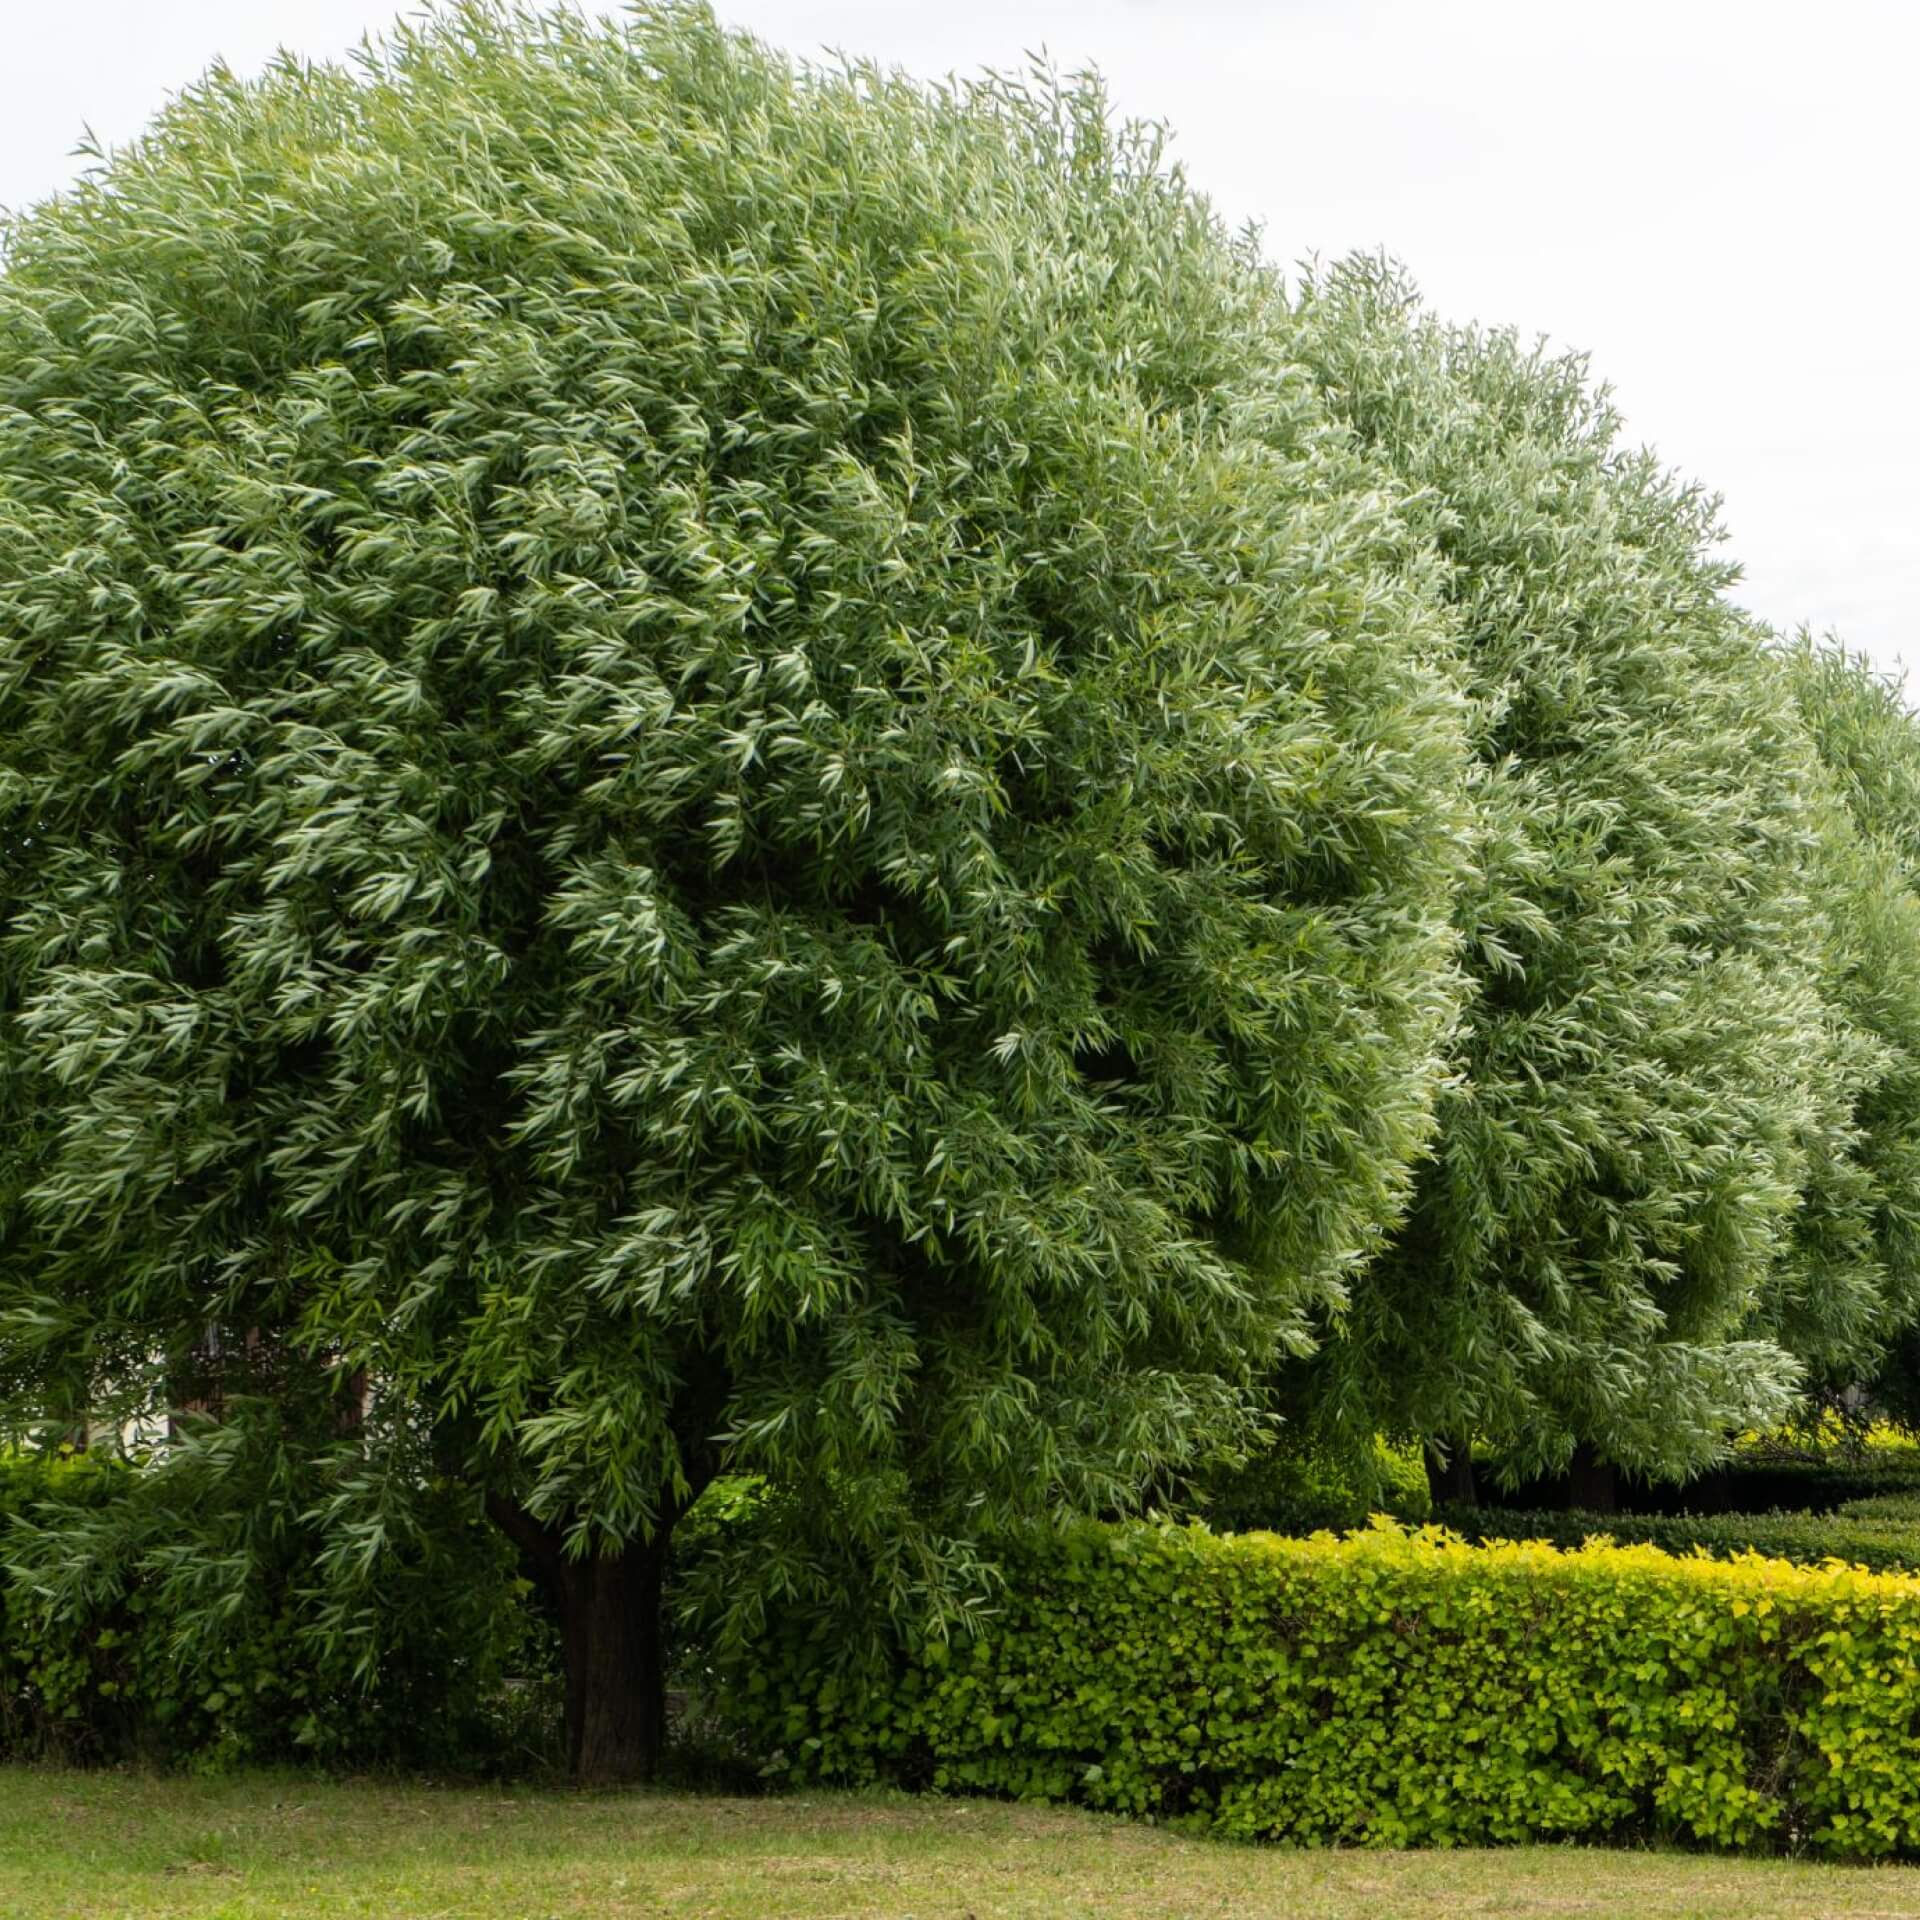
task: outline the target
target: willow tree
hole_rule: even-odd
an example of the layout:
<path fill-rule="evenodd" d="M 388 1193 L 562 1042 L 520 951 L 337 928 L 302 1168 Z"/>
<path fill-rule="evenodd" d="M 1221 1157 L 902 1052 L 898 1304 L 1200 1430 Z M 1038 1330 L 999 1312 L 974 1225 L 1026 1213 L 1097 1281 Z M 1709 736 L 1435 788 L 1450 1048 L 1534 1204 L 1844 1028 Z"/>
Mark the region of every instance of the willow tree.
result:
<path fill-rule="evenodd" d="M 1392 269 L 1361 261 L 1303 289 L 1296 346 L 1359 441 L 1419 493 L 1442 556 L 1473 709 L 1482 826 L 1477 881 L 1461 894 L 1460 928 L 1474 981 L 1437 1139 L 1404 1228 L 1368 1276 L 1309 1386 L 1312 1407 L 1337 1428 L 1413 1432 L 1456 1460 L 1477 1437 L 1517 1473 L 1588 1464 L 1680 1475 L 1714 1457 L 1729 1430 L 1775 1416 L 1793 1391 L 1794 1362 L 1754 1321 L 1762 1292 L 1782 1255 L 1807 1161 L 1833 1117 L 1834 1041 L 1820 993 L 1820 923 L 1801 879 L 1815 836 L 1811 760 L 1762 636 L 1724 599 L 1713 503 L 1622 442 L 1618 418 L 1579 360 L 1430 320 Z"/>
<path fill-rule="evenodd" d="M 1462 859 L 1463 725 L 1427 567 L 1379 475 L 1278 365 L 1274 289 L 1142 135 L 1114 126 L 1091 86 L 920 88 L 869 69 L 802 71 L 690 11 L 637 14 L 622 28 L 468 8 L 396 37 L 352 72 L 283 63 L 255 85 L 216 72 L 84 184 L 13 228 L 0 295 L 0 1044 L 4 1050 L 0 1382 L 10 1423 L 164 1398 L 185 1356 L 273 1351 L 371 1382 L 367 1417 L 312 1441 L 338 1461 L 334 1559 L 375 1567 L 420 1475 L 457 1476 L 547 1573 L 564 1604 L 573 1763 L 594 1778 L 648 1771 L 662 1740 L 658 1594 L 674 1522 L 720 1468 L 763 1473 L 899 1607 L 961 1607 L 985 1588 L 982 1535 L 1019 1517 L 1123 1508 L 1190 1454 L 1246 1431 L 1253 1374 L 1308 1335 L 1402 1203 L 1456 1000 L 1450 897 Z"/>
<path fill-rule="evenodd" d="M 1811 874 L 1827 928 L 1826 998 L 1848 1058 L 1828 1150 L 1808 1170 L 1790 1254 L 1766 1291 L 1769 1329 L 1806 1363 L 1812 1384 L 1829 1392 L 1877 1382 L 1881 1396 L 1906 1419 L 1913 1415 L 1916 1340 L 1912 1330 L 1920 1315 L 1920 726 L 1897 684 L 1842 647 L 1802 635 L 1779 651 L 1782 664 L 1821 765 L 1824 808 L 1818 861 Z"/>

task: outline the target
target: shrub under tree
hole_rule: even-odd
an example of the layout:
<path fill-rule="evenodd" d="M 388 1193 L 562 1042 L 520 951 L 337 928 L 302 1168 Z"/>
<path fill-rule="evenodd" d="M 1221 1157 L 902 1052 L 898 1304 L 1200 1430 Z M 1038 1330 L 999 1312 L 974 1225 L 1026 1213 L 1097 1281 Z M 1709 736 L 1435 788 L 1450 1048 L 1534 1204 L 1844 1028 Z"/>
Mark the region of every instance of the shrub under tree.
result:
<path fill-rule="evenodd" d="M 216 72 L 87 181 L 9 230 L 0 322 L 0 1397 L 10 1427 L 160 1405 L 209 1339 L 369 1383 L 370 1416 L 311 1427 L 336 1548 L 376 1571 L 428 1475 L 483 1500 L 561 1599 L 573 1765 L 589 1778 L 649 1771 L 663 1736 L 657 1600 L 673 1524 L 722 1466 L 763 1474 L 892 1608 L 960 1610 L 991 1587 L 984 1537 L 1018 1517 L 1126 1508 L 1183 1461 L 1249 1431 L 1252 1378 L 1326 1314 L 1402 1202 L 1456 1002 L 1450 903 L 1462 845 L 1463 730 L 1429 573 L 1383 478 L 1284 369 L 1272 285 L 1140 135 L 1115 129 L 1091 87 L 922 89 L 872 71 L 800 72 L 692 11 L 637 14 L 623 29 L 465 8 L 396 38 L 355 73 L 284 63 L 255 85 Z M 815 1561 L 794 1535 L 757 1568 L 761 1589 L 805 1587 Z"/>

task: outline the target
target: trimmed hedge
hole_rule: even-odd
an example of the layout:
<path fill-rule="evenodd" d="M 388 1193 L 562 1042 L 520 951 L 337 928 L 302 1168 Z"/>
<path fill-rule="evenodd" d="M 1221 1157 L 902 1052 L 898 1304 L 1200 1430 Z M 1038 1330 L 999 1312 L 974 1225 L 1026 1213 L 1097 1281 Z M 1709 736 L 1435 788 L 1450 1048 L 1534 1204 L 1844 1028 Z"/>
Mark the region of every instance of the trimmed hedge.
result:
<path fill-rule="evenodd" d="M 1899 1572 L 1920 1569 L 1920 1507 L 1909 1494 L 1856 1501 L 1832 1514 L 1793 1512 L 1687 1514 L 1602 1513 L 1578 1510 L 1517 1510 L 1447 1507 L 1436 1512 L 1435 1521 L 1470 1541 L 1539 1541 L 1570 1550 L 1593 1538 L 1607 1538 L 1620 1545 L 1650 1545 L 1677 1556 L 1700 1554 L 1722 1560 L 1752 1553 L 1813 1567 L 1835 1559 L 1878 1571 Z"/>
<path fill-rule="evenodd" d="M 1812 1570 L 1758 1559 L 1678 1561 L 1651 1548 L 1474 1547 L 1430 1529 L 1414 1534 L 1384 1525 L 1344 1540 L 1212 1535 L 1202 1529 L 1090 1528 L 1009 1551 L 1010 1592 L 992 1629 L 970 1643 L 919 1642 L 863 1668 L 839 1635 L 790 1617 L 729 1676 L 728 1708 L 781 1774 L 814 1780 L 927 1782 L 937 1787 L 1083 1802 L 1238 1837 L 1383 1846 L 1649 1835 L 1731 1846 L 1799 1844 L 1846 1856 L 1920 1849 L 1920 1581 L 1843 1569 Z"/>
<path fill-rule="evenodd" d="M 1720 1466 L 1682 1483 L 1646 1482 L 1622 1476 L 1618 1490 L 1622 1506 L 1638 1514 L 1688 1514 L 1831 1513 L 1858 1499 L 1886 1494 L 1920 1492 L 1920 1450 L 1904 1447 L 1798 1457 L 1742 1453 Z M 1490 1466 L 1478 1475 L 1481 1506 L 1531 1514 L 1566 1507 L 1571 1489 L 1566 1477 L 1544 1477 L 1504 1491 Z"/>
<path fill-rule="evenodd" d="M 1920 1493 L 1908 1490 L 1878 1494 L 1850 1501 L 1838 1511 L 1843 1517 L 1854 1520 L 1898 1522 L 1920 1531 Z"/>
<path fill-rule="evenodd" d="M 1724 1512 L 1798 1511 L 1829 1512 L 1859 1498 L 1920 1489 L 1920 1452 L 1909 1447 L 1868 1450 L 1857 1455 L 1832 1454 L 1816 1458 L 1739 1457 L 1688 1485 L 1641 1490 L 1638 1504 L 1668 1507 L 1707 1507 Z"/>

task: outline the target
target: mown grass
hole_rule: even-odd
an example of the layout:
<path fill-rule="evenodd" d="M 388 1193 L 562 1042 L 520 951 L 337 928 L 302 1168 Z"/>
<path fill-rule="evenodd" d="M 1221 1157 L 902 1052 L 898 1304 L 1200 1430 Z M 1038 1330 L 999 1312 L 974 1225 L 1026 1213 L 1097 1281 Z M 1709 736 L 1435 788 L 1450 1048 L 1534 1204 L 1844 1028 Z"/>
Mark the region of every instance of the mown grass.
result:
<path fill-rule="evenodd" d="M 659 1793 L 606 1796 L 267 1777 L 209 1781 L 0 1769 L 0 1913 L 8 1920 L 343 1920 L 574 1920 L 574 1916 L 702 1916 L 704 1920 L 886 1916 L 886 1920 L 1002 1920 L 1008 1916 L 1215 1916 L 1218 1920 L 1295 1915 L 1331 1920 L 1484 1915 L 1782 1916 L 1920 1914 L 1920 1869 L 1845 1867 L 1568 1847 L 1430 1854 L 1294 1853 L 1205 1842 L 1082 1814 L 979 1802 L 817 1795 L 746 1799 Z"/>

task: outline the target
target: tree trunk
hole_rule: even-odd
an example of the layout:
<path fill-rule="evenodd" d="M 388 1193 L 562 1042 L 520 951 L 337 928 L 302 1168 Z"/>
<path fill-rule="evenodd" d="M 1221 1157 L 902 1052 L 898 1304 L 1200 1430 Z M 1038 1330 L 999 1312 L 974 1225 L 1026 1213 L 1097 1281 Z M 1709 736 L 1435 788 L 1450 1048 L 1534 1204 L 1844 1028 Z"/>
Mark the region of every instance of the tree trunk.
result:
<path fill-rule="evenodd" d="M 1569 1469 L 1569 1503 L 1575 1509 L 1600 1513 L 1614 1513 L 1618 1505 L 1617 1470 L 1611 1463 L 1603 1460 L 1589 1444 L 1583 1442 L 1576 1446 Z"/>
<path fill-rule="evenodd" d="M 657 1778 L 666 1750 L 666 1652 L 663 1630 L 664 1588 L 670 1542 L 675 1526 L 717 1474 L 722 1460 L 721 1443 L 715 1438 L 731 1383 L 723 1364 L 708 1354 L 686 1358 L 684 1383 L 675 1398 L 672 1423 L 682 1469 L 672 1487 L 662 1487 L 651 1539 L 632 1538 L 617 1550 L 578 1560 L 565 1554 L 566 1528 L 535 1516 L 497 1485 L 485 1494 L 486 1512 L 522 1551 L 543 1588 L 557 1604 L 566 1670 L 565 1713 L 569 1769 L 576 1783 L 597 1785 L 648 1781 Z"/>
<path fill-rule="evenodd" d="M 569 1770 L 576 1783 L 598 1785 L 650 1781 L 658 1776 L 666 1746 L 666 1677 L 663 1620 L 664 1584 L 671 1531 L 683 1508 L 673 1505 L 660 1515 L 652 1540 L 633 1539 L 618 1551 L 578 1560 L 565 1555 L 563 1530 L 532 1515 L 508 1497 L 490 1493 L 486 1503 L 490 1516 L 526 1555 L 532 1570 L 558 1605 L 565 1670 L 565 1725 Z"/>
<path fill-rule="evenodd" d="M 580 1784 L 616 1784 L 656 1779 L 666 1748 L 666 1676 L 661 1614 L 668 1539 L 662 1534 L 650 1542 L 632 1541 L 620 1553 L 563 1563 L 559 1575 L 564 1612 L 563 1637 L 566 1666 L 566 1734 L 570 1774 Z"/>
<path fill-rule="evenodd" d="M 1455 1443 L 1444 1454 L 1439 1447 L 1430 1442 L 1423 1450 L 1431 1500 L 1434 1506 L 1474 1506 L 1478 1504 L 1470 1447 L 1464 1441 Z"/>

